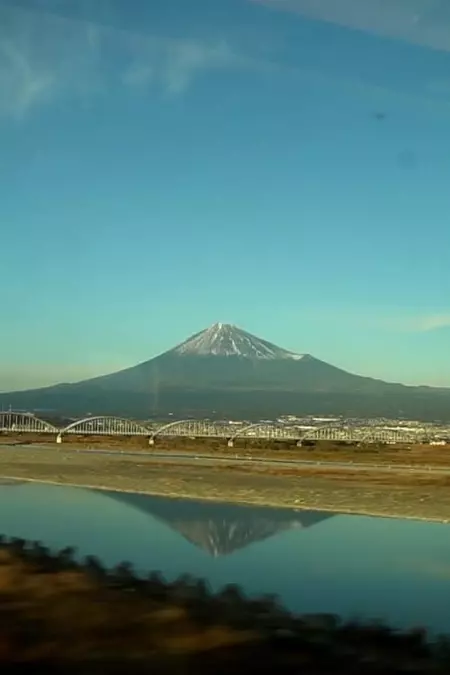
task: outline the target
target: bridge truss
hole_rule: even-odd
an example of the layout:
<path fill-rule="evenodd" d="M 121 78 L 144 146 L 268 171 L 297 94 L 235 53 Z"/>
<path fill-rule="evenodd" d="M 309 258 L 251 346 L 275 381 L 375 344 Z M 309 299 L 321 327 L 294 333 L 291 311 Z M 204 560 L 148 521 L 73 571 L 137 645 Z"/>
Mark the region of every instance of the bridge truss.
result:
<path fill-rule="evenodd" d="M 327 425 L 306 430 L 301 427 L 282 425 L 260 424 L 252 424 L 237 430 L 229 440 L 228 444 L 231 448 L 237 439 L 251 438 L 273 440 L 295 440 L 299 446 L 305 441 L 316 442 L 322 441 L 354 443 L 413 443 L 422 442 L 425 438 L 410 430 L 403 430 L 388 428 L 353 426 L 339 426 Z"/>
<path fill-rule="evenodd" d="M 390 444 L 401 443 L 419 443 L 425 440 L 423 434 L 419 434 L 411 430 L 406 429 L 354 426 L 324 426 L 309 430 L 302 435 L 299 441 L 320 441 L 343 442 L 364 444 L 375 443 L 386 443 Z"/>
<path fill-rule="evenodd" d="M 165 424 L 153 430 L 150 440 L 150 444 L 153 445 L 157 437 L 176 438 L 180 437 L 197 438 L 229 438 L 230 434 L 230 426 L 225 423 L 217 423 L 206 420 L 180 420 Z"/>
<path fill-rule="evenodd" d="M 0 433 L 30 433 L 55 434 L 57 443 L 61 443 L 64 435 L 95 436 L 138 436 L 147 437 L 150 445 L 154 445 L 158 438 L 213 438 L 226 440 L 230 448 L 239 440 L 266 440 L 295 441 L 299 446 L 306 442 L 328 441 L 364 444 L 377 443 L 419 443 L 431 440 L 430 434 L 427 438 L 424 433 L 418 433 L 411 429 L 367 426 L 334 426 L 330 424 L 308 429 L 299 426 L 264 422 L 249 424 L 240 424 L 225 422 L 214 422 L 207 420 L 179 420 L 151 428 L 134 420 L 112 416 L 92 416 L 77 420 L 61 429 L 31 413 L 23 412 L 8 411 L 0 413 Z"/>
<path fill-rule="evenodd" d="M 89 436 L 92 435 L 117 436 L 145 436 L 149 437 L 152 434 L 148 428 L 132 420 L 111 416 L 98 416 L 96 417 L 88 417 L 74 422 L 63 428 L 58 430 L 57 439 L 57 443 L 61 443 L 63 435 L 68 434 Z"/>
<path fill-rule="evenodd" d="M 31 433 L 44 433 L 53 434 L 58 432 L 57 428 L 48 422 L 39 418 L 32 414 L 26 412 L 2 411 L 0 414 L 0 432 Z"/>
<path fill-rule="evenodd" d="M 302 429 L 298 427 L 287 425 L 264 423 L 255 423 L 241 427 L 235 430 L 233 434 L 229 438 L 228 443 L 229 447 L 233 447 L 234 443 L 237 439 L 250 439 L 273 440 L 291 440 L 300 441 L 302 434 Z"/>

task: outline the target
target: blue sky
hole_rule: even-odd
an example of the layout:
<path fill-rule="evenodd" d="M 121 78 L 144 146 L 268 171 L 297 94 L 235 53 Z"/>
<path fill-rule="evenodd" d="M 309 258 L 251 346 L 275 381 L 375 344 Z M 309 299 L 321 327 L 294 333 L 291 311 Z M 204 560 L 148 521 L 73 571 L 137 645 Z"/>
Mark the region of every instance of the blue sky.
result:
<path fill-rule="evenodd" d="M 450 11 L 436 3 L 391 1 L 389 13 L 379 13 L 380 0 L 348 0 L 338 17 L 330 0 L 316 2 L 314 17 L 306 0 L 191 0 L 83 2 L 79 0 L 0 0 L 0 195 L 2 308 L 0 338 L 0 390 L 75 380 L 121 368 L 148 359 L 215 321 L 231 322 L 284 347 L 313 355 L 352 371 L 396 381 L 450 386 L 450 278 L 448 267 L 450 244 Z"/>

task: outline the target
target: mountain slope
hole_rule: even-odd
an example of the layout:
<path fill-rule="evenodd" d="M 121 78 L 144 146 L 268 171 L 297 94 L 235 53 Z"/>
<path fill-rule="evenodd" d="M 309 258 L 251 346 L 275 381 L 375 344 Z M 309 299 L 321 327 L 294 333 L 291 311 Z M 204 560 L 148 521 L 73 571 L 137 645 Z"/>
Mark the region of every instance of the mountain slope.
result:
<path fill-rule="evenodd" d="M 364 392 L 375 391 L 379 393 L 402 386 L 352 374 L 322 361 L 309 354 L 296 354 L 227 324 L 215 324 L 209 328 L 196 334 L 172 349 L 153 359 L 118 372 L 81 382 L 70 386 L 83 389 L 87 386 L 105 390 L 150 393 L 154 387 L 185 387 L 191 390 L 206 388 L 220 389 L 263 390 L 267 389 L 285 391 L 308 392 Z"/>
<path fill-rule="evenodd" d="M 96 413 L 140 416 L 173 414 L 186 416 L 263 417 L 293 412 L 299 414 L 328 413 L 352 416 L 398 416 L 428 419 L 450 419 L 450 390 L 425 387 L 409 387 L 352 374 L 322 361 L 309 354 L 298 354 L 284 349 L 229 324 L 215 324 L 159 356 L 122 371 L 72 384 L 62 384 L 42 389 L 0 395 L 0 405 L 30 410 L 47 408 L 70 414 Z"/>

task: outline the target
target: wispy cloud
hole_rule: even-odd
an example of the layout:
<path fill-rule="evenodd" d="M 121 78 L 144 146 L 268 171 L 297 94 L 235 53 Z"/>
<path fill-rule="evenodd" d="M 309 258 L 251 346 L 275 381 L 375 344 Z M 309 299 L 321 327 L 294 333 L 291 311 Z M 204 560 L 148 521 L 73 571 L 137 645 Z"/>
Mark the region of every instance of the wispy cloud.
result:
<path fill-rule="evenodd" d="M 53 100 L 58 94 L 83 95 L 97 86 L 99 33 L 96 26 L 85 22 L 72 21 L 44 12 L 31 11 L 1 6 L 0 11 L 0 114 L 15 117 L 23 117 L 31 109 Z"/>
<path fill-rule="evenodd" d="M 295 12 L 309 17 L 376 34 L 399 39 L 441 50 L 450 51 L 450 6 L 447 0 L 377 0 L 248 0 L 256 4 L 265 5 L 279 10 Z"/>
<path fill-rule="evenodd" d="M 303 308 L 302 312 L 310 320 L 335 324 L 343 324 L 370 331 L 377 330 L 392 332 L 425 333 L 442 329 L 450 328 L 450 312 L 416 313 L 409 308 L 388 309 L 384 307 L 364 308 L 357 309 L 353 307 L 326 307 L 319 308 Z"/>
<path fill-rule="evenodd" d="M 29 108 L 40 101 L 45 100 L 50 95 L 55 83 L 54 73 L 44 68 L 36 67 L 31 61 L 27 53 L 23 51 L 12 41 L 4 39 L 0 41 L 0 111 L 17 115 L 21 115 Z"/>
<path fill-rule="evenodd" d="M 403 324 L 406 330 L 421 332 L 426 332 L 440 329 L 450 327 L 450 313 L 446 314 L 441 314 L 420 316 L 405 320 L 404 320 Z"/>
<path fill-rule="evenodd" d="M 137 36 L 132 36 L 129 42 L 130 51 L 134 54 L 132 61 L 123 74 L 123 82 L 129 85 L 135 85 L 140 87 L 152 85 L 160 86 L 165 92 L 176 95 L 185 92 L 199 74 L 206 71 L 241 68 L 250 66 L 250 60 L 231 48 L 227 41 L 213 42 L 184 39 L 157 38 Z"/>
<path fill-rule="evenodd" d="M 174 97 L 182 95 L 203 75 L 242 70 L 275 73 L 280 71 L 292 77 L 293 86 L 306 82 L 360 96 L 378 107 L 394 99 L 402 99 L 412 104 L 426 106 L 430 111 L 450 113 L 450 101 L 446 95 L 446 82 L 436 83 L 426 91 L 415 94 L 391 90 L 351 75 L 331 75 L 318 68 L 306 68 L 301 64 L 286 64 L 281 54 L 275 55 L 270 47 L 259 44 L 256 52 L 229 39 L 196 38 L 165 36 L 125 31 L 112 27 L 113 23 L 103 24 L 69 18 L 44 10 L 36 11 L 0 4 L 0 116 L 23 118 L 30 111 L 62 97 L 80 99 L 89 103 L 91 98 L 115 87 L 153 92 Z M 306 13 L 319 12 L 324 17 L 328 16 L 325 9 L 336 4 L 322 0 L 249 0 L 256 4 L 263 4 Z M 353 0 L 339 3 L 344 17 L 346 8 L 354 7 Z M 365 5 L 369 0 L 360 0 Z"/>
<path fill-rule="evenodd" d="M 374 319 L 374 323 L 380 327 L 389 330 L 414 333 L 422 333 L 434 331 L 450 327 L 450 312 L 448 313 L 425 314 L 415 315 L 410 314 L 406 315 L 397 314 L 397 316 L 377 319 Z"/>
<path fill-rule="evenodd" d="M 200 74 L 212 71 L 258 67 L 258 63 L 225 40 L 177 38 L 127 32 L 89 22 L 67 18 L 47 12 L 0 6 L 0 115 L 23 117 L 30 110 L 61 96 L 78 97 L 100 92 L 112 87 L 150 87 L 171 95 L 182 95 Z"/>

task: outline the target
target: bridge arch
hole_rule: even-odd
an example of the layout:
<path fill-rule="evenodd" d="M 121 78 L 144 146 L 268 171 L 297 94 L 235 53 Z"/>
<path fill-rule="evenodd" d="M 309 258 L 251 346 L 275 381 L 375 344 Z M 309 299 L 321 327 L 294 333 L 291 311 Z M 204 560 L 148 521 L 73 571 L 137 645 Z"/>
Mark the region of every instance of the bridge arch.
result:
<path fill-rule="evenodd" d="M 192 420 L 178 420 L 166 423 L 159 427 L 151 433 L 151 438 L 154 439 L 158 436 L 164 436 L 166 431 L 168 431 L 177 427 L 185 424 L 189 424 Z M 167 434 L 170 435 L 177 435 L 175 434 Z"/>
<path fill-rule="evenodd" d="M 188 420 L 178 420 L 164 424 L 152 432 L 149 441 L 150 445 L 154 445 L 155 439 L 162 436 L 175 437 L 190 437 L 194 438 L 201 437 L 215 438 L 227 436 L 225 429 L 222 425 L 206 420 L 198 420 L 190 419 Z"/>
<path fill-rule="evenodd" d="M 247 425 L 236 430 L 234 434 L 230 436 L 227 445 L 232 448 L 236 439 L 249 437 L 248 432 L 253 431 L 261 430 L 262 434 L 253 436 L 259 439 L 282 439 L 286 440 L 290 439 L 298 441 L 301 439 L 301 433 L 299 429 L 282 425 L 279 425 L 262 422 L 258 422 Z"/>
<path fill-rule="evenodd" d="M 309 429 L 303 432 L 300 439 L 301 441 L 314 440 L 328 440 L 332 441 L 343 440 L 353 440 L 352 429 L 347 427 L 328 424 Z"/>
<path fill-rule="evenodd" d="M 26 412 L 8 411 L 0 411 L 0 431 L 12 431 L 32 433 L 58 433 L 58 429 L 53 425 L 47 421 L 35 416 L 34 414 Z"/>
<path fill-rule="evenodd" d="M 57 437 L 57 443 L 61 443 L 64 434 L 77 433 L 89 435 L 96 435 L 145 436 L 150 437 L 152 433 L 150 429 L 130 419 L 113 416 L 91 416 L 73 422 L 60 430 Z"/>

